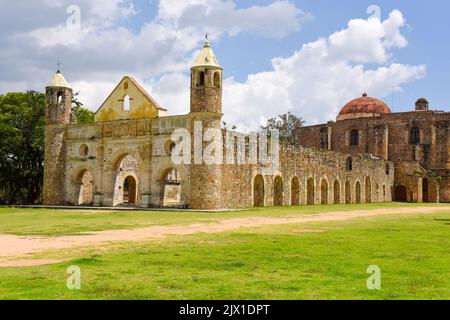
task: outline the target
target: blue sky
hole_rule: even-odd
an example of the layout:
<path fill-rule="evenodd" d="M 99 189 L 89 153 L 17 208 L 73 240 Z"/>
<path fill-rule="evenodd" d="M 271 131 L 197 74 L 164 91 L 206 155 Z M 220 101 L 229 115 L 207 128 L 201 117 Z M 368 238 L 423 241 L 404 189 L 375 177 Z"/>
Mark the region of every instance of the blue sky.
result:
<path fill-rule="evenodd" d="M 226 119 L 244 129 L 255 127 L 269 117 L 284 112 L 291 111 L 303 117 L 310 123 L 333 120 L 342 104 L 366 91 L 371 95 L 383 99 L 395 111 L 410 111 L 418 97 L 426 96 L 433 107 L 449 111 L 450 94 L 448 89 L 450 64 L 448 35 L 450 24 L 447 14 L 450 9 L 450 4 L 444 1 L 431 1 L 300 0 L 290 1 L 258 0 L 160 0 L 98 0 L 94 1 L 38 0 L 25 0 L 17 4 L 0 3 L 0 27 L 7 32 L 0 35 L 0 44 L 4 49 L 0 55 L 0 92 L 34 89 L 42 91 L 59 58 L 64 61 L 63 72 L 88 107 L 95 110 L 123 75 L 130 74 L 137 78 L 157 100 L 174 114 L 186 113 L 189 107 L 188 86 L 189 66 L 202 44 L 202 35 L 208 30 L 214 49 L 225 72 L 224 93 L 224 108 Z M 67 7 L 72 4 L 79 6 L 81 13 L 81 27 L 79 31 L 66 29 Z M 369 5 L 378 5 L 381 13 L 381 21 L 375 23 L 367 12 Z"/>

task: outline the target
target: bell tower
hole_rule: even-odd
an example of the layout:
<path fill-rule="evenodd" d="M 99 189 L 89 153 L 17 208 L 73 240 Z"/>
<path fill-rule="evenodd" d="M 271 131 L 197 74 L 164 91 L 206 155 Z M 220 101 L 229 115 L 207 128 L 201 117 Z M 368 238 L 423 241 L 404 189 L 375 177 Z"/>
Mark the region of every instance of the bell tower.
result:
<path fill-rule="evenodd" d="M 66 135 L 67 127 L 70 123 L 73 92 L 59 69 L 58 69 L 49 82 L 46 87 L 45 108 L 45 149 L 44 174 L 43 201 L 44 205 L 65 205 L 65 200 L 66 168 L 67 164 Z"/>
<path fill-rule="evenodd" d="M 196 140 L 198 140 L 199 136 L 203 138 L 206 133 L 213 134 L 215 138 L 222 136 L 222 86 L 223 70 L 219 64 L 211 47 L 207 35 L 204 45 L 193 65 L 191 69 L 191 97 L 190 112 L 191 132 L 193 144 L 192 150 L 197 150 Z M 190 166 L 190 207 L 196 209 L 221 209 L 223 206 L 221 197 L 223 172 L 223 159 L 219 159 L 217 162 L 209 163 L 205 160 L 205 151 L 212 141 L 202 141 L 200 152 L 203 156 L 202 162 L 196 161 Z"/>
<path fill-rule="evenodd" d="M 191 69 L 191 113 L 199 113 L 203 112 L 210 113 L 222 114 L 222 88 L 223 70 L 219 64 L 215 55 L 210 45 L 210 42 L 207 35 L 206 36 L 204 46 Z"/>

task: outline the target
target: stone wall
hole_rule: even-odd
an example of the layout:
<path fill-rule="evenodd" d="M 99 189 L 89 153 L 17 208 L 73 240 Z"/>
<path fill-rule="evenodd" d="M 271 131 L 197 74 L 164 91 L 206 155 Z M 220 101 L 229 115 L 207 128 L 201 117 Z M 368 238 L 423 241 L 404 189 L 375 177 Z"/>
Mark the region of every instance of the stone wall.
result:
<path fill-rule="evenodd" d="M 374 159 L 367 155 L 359 155 L 351 157 L 352 161 L 352 171 L 347 170 L 348 155 L 335 152 L 323 151 L 300 147 L 282 147 L 280 151 L 280 166 L 278 171 L 269 175 L 263 174 L 267 168 L 256 165 L 247 165 L 243 166 L 233 165 L 225 165 L 222 186 L 222 200 L 224 204 L 228 204 L 232 207 L 250 207 L 254 205 L 255 192 L 254 183 L 256 177 L 261 175 L 264 181 L 264 203 L 267 207 L 277 203 L 277 197 L 283 205 L 296 205 L 297 200 L 301 206 L 308 204 L 308 192 L 312 200 L 312 204 L 327 204 L 344 203 L 346 198 L 345 184 L 350 182 L 350 203 L 357 203 L 356 186 L 358 182 L 361 188 L 360 203 L 371 202 L 392 202 L 392 191 L 394 180 L 394 173 L 393 164 L 385 161 Z M 277 177 L 281 178 L 282 185 L 281 194 L 277 195 L 276 184 Z M 308 180 L 313 182 L 313 190 L 308 190 Z M 337 191 L 338 195 L 335 199 L 335 186 L 339 187 Z M 366 190 L 366 179 L 369 185 Z M 323 188 L 323 181 L 327 187 Z M 390 170 L 386 170 L 387 165 Z"/>
<path fill-rule="evenodd" d="M 254 184 L 257 176 L 261 175 L 264 182 L 264 205 L 269 206 L 276 204 L 288 205 L 296 204 L 346 203 L 345 183 L 350 185 L 349 203 L 372 201 L 376 202 L 391 201 L 391 190 L 393 183 L 393 164 L 380 160 L 374 159 L 367 155 L 356 155 L 352 157 L 352 171 L 347 168 L 349 156 L 338 152 L 321 151 L 300 147 L 282 147 L 280 151 L 280 165 L 276 172 L 267 172 L 270 167 L 255 164 L 231 165 L 174 165 L 167 145 L 172 142 L 172 132 L 178 128 L 188 128 L 193 131 L 194 121 L 202 120 L 204 130 L 208 128 L 220 128 L 220 116 L 215 117 L 195 115 L 186 116 L 96 123 L 91 125 L 70 125 L 66 127 L 67 161 L 65 188 L 65 199 L 67 204 L 80 205 L 80 193 L 85 192 L 82 186 L 82 176 L 87 173 L 92 174 L 94 199 L 95 205 L 100 206 L 120 205 L 123 183 L 128 176 L 136 179 L 138 207 L 162 207 L 167 190 L 181 190 L 179 206 L 197 209 L 212 209 L 252 207 L 255 203 L 255 191 Z M 167 185 L 167 173 L 173 169 L 177 170 L 180 185 Z M 120 165 L 126 156 L 131 156 L 137 163 L 136 167 L 125 168 Z M 366 199 L 366 178 L 370 177 L 370 197 Z M 335 195 L 335 186 L 339 186 L 339 195 L 337 201 Z M 358 199 L 356 192 L 358 182 L 361 190 Z M 313 184 L 313 190 L 308 190 L 308 181 Z M 322 189 L 325 182 L 327 185 L 326 192 Z M 391 169 L 386 175 L 386 165 Z M 313 200 L 308 201 L 308 193 Z M 173 198 L 167 201 L 173 203 Z"/>
<path fill-rule="evenodd" d="M 352 119 L 314 126 L 302 128 L 297 131 L 296 140 L 302 145 L 319 149 L 324 147 L 321 134 L 327 130 L 329 141 L 328 146 L 331 150 L 355 155 L 363 153 L 370 154 L 395 163 L 396 177 L 395 186 L 406 186 L 407 192 L 407 201 L 422 202 L 422 192 L 421 178 L 430 181 L 430 193 L 428 198 L 429 202 L 434 202 L 438 199 L 446 202 L 450 201 L 450 191 L 448 191 L 446 182 L 441 183 L 441 188 L 436 188 L 437 178 L 435 172 L 441 172 L 450 169 L 449 157 L 450 143 L 449 135 L 450 113 L 431 111 L 420 111 L 418 112 L 394 113 L 371 118 Z M 419 131 L 420 141 L 416 144 L 412 144 L 411 130 L 416 127 Z M 359 135 L 359 145 L 351 145 L 351 133 L 355 129 Z M 401 166 L 406 162 L 415 162 L 414 166 Z M 420 177 L 415 176 L 420 172 Z"/>

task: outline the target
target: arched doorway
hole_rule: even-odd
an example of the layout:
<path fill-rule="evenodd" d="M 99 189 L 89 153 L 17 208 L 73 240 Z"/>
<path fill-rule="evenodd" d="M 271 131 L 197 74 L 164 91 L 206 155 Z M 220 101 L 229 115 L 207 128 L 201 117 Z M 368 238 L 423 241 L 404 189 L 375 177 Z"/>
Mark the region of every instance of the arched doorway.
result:
<path fill-rule="evenodd" d="M 257 207 L 264 207 L 265 190 L 263 177 L 261 175 L 257 175 L 255 178 L 254 183 L 253 190 L 254 188 L 254 206 Z"/>
<path fill-rule="evenodd" d="M 341 202 L 341 192 L 340 187 L 341 189 L 340 183 L 337 179 L 334 183 L 334 189 L 333 187 L 334 195 L 334 204 L 340 204 Z"/>
<path fill-rule="evenodd" d="M 401 185 L 397 185 L 395 188 L 395 200 L 399 202 L 407 202 L 407 190 L 405 186 Z"/>
<path fill-rule="evenodd" d="M 365 184 L 365 202 L 367 203 L 371 203 L 372 201 L 372 190 L 371 181 L 370 177 L 366 177 Z"/>
<path fill-rule="evenodd" d="M 345 203 L 347 204 L 351 204 L 351 186 L 350 181 L 347 181 L 345 185 Z"/>
<path fill-rule="evenodd" d="M 113 205 L 116 206 L 127 205 L 125 206 L 133 205 L 137 205 L 139 202 L 139 194 L 138 165 L 138 161 L 131 155 L 127 154 L 120 157 L 116 163 L 115 168 L 116 173 L 114 177 L 115 185 Z"/>
<path fill-rule="evenodd" d="M 93 177 L 89 170 L 84 170 L 79 174 L 78 178 L 79 188 L 79 192 L 78 205 L 83 206 L 88 206 L 93 204 L 94 198 L 94 188 Z"/>
<path fill-rule="evenodd" d="M 362 203 L 361 202 L 361 186 L 360 182 L 358 182 L 356 183 L 355 192 L 355 202 L 358 204 Z"/>
<path fill-rule="evenodd" d="M 162 178 L 162 205 L 165 207 L 180 207 L 182 202 L 181 195 L 182 185 L 182 181 L 178 171 L 172 168 L 167 170 L 166 170 Z"/>
<path fill-rule="evenodd" d="M 323 179 L 321 183 L 321 204 L 324 205 L 328 204 L 328 181 L 327 183 L 326 179 Z"/>
<path fill-rule="evenodd" d="M 135 178 L 131 176 L 129 176 L 125 178 L 123 186 L 123 202 L 124 204 L 128 204 L 135 205 L 137 202 L 137 183 Z"/>
<path fill-rule="evenodd" d="M 278 175 L 275 179 L 274 184 L 274 206 L 282 206 L 283 204 L 283 182 L 281 177 L 279 176 Z"/>
<path fill-rule="evenodd" d="M 429 201 L 429 180 L 426 178 L 425 177 L 422 181 L 422 186 L 423 202 L 428 203 Z"/>
<path fill-rule="evenodd" d="M 299 179 L 296 177 L 295 176 L 292 180 L 291 185 L 291 205 L 293 206 L 297 206 L 300 204 L 299 197 Z"/>
<path fill-rule="evenodd" d="M 315 203 L 315 190 L 314 192 L 315 186 L 314 180 L 313 178 L 309 178 L 307 182 L 307 204 L 310 205 L 314 205 Z"/>

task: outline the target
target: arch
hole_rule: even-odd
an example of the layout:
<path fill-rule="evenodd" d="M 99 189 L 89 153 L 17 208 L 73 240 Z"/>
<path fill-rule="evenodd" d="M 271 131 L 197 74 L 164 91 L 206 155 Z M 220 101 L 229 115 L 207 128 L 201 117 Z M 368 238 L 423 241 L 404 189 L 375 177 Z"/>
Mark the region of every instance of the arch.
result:
<path fill-rule="evenodd" d="M 57 104 L 61 104 L 63 101 L 63 94 L 62 92 L 58 92 L 57 95 Z"/>
<path fill-rule="evenodd" d="M 133 205 L 137 203 L 137 183 L 136 179 L 132 176 L 127 176 L 124 181 L 123 186 L 123 203 L 126 204 L 131 204 Z"/>
<path fill-rule="evenodd" d="M 299 180 L 297 177 L 293 177 L 291 183 L 291 205 L 293 206 L 297 206 L 300 204 L 299 193 Z"/>
<path fill-rule="evenodd" d="M 365 202 L 367 203 L 371 203 L 372 201 L 372 188 L 371 181 L 370 177 L 366 177 L 365 182 Z"/>
<path fill-rule="evenodd" d="M 427 178 L 423 178 L 422 183 L 422 188 L 423 202 L 427 203 L 430 202 L 429 199 L 429 180 Z"/>
<path fill-rule="evenodd" d="M 78 205 L 83 206 L 88 206 L 93 204 L 94 198 L 94 186 L 93 177 L 90 171 L 88 170 L 82 170 L 79 174 L 77 180 L 79 187 Z"/>
<path fill-rule="evenodd" d="M 283 204 L 283 181 L 281 177 L 279 176 L 277 176 L 274 181 L 274 206 L 282 206 Z"/>
<path fill-rule="evenodd" d="M 309 178 L 307 181 L 307 204 L 310 205 L 314 205 L 315 203 L 315 185 L 314 180 L 313 178 Z"/>
<path fill-rule="evenodd" d="M 254 180 L 253 190 L 254 206 L 257 207 L 264 207 L 265 191 L 264 180 L 262 176 L 261 175 L 257 175 Z"/>
<path fill-rule="evenodd" d="M 390 175 L 390 167 L 389 163 L 386 163 L 385 168 L 386 175 Z"/>
<path fill-rule="evenodd" d="M 200 71 L 199 74 L 199 86 L 205 86 L 206 80 L 205 72 L 204 71 Z"/>
<path fill-rule="evenodd" d="M 339 180 L 335 180 L 333 189 L 334 193 L 334 204 L 340 204 L 341 202 L 341 189 L 340 191 L 341 186 Z"/>
<path fill-rule="evenodd" d="M 348 157 L 346 160 L 346 170 L 350 172 L 351 171 L 353 170 L 353 162 L 352 157 Z"/>
<path fill-rule="evenodd" d="M 395 200 L 399 202 L 407 202 L 407 188 L 403 185 L 397 185 L 395 188 Z"/>
<path fill-rule="evenodd" d="M 352 199 L 351 198 L 351 185 L 350 181 L 347 181 L 345 185 L 345 203 L 347 204 L 351 204 Z"/>
<path fill-rule="evenodd" d="M 161 181 L 162 181 L 162 190 L 161 194 L 162 198 L 161 202 L 164 207 L 180 207 L 182 202 L 182 181 L 181 176 L 178 170 L 173 168 L 171 168 L 164 171 Z"/>
<path fill-rule="evenodd" d="M 139 198 L 139 178 L 138 180 L 139 165 L 138 161 L 130 154 L 123 154 L 114 162 L 113 169 L 115 173 L 113 176 L 114 182 L 114 195 L 113 206 L 127 205 L 125 206 L 138 204 Z"/>
<path fill-rule="evenodd" d="M 214 84 L 215 88 L 216 88 L 220 89 L 221 85 L 221 77 L 219 72 L 218 71 L 214 73 Z"/>
<path fill-rule="evenodd" d="M 86 144 L 82 144 L 79 149 L 79 155 L 84 157 L 88 156 L 89 152 L 89 148 Z"/>
<path fill-rule="evenodd" d="M 131 105 L 131 100 L 129 95 L 127 95 L 124 97 L 123 106 L 123 110 L 126 111 L 130 111 Z"/>
<path fill-rule="evenodd" d="M 356 130 L 352 130 L 350 136 L 350 145 L 353 146 L 358 146 L 360 143 L 360 137 L 359 130 L 358 130 L 354 129 Z"/>
<path fill-rule="evenodd" d="M 358 182 L 356 182 L 355 191 L 355 202 L 358 204 L 362 203 L 361 202 L 361 184 L 358 180 Z"/>
<path fill-rule="evenodd" d="M 323 179 L 321 183 L 321 204 L 324 205 L 328 204 L 328 188 L 329 190 L 328 181 L 325 179 Z"/>
<path fill-rule="evenodd" d="M 417 127 L 412 127 L 410 131 L 410 143 L 413 145 L 419 145 L 421 141 L 420 136 L 420 129 Z"/>

